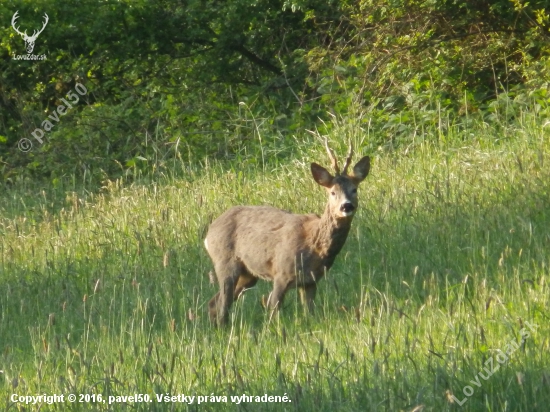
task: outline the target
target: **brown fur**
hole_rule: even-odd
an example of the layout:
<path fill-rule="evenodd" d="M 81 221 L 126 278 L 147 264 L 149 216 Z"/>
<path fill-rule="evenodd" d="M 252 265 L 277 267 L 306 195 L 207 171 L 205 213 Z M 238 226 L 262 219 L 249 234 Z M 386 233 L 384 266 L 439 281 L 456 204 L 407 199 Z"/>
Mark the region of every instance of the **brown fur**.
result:
<path fill-rule="evenodd" d="M 312 214 L 302 215 L 289 213 L 269 206 L 238 206 L 230 208 L 211 224 L 206 237 L 205 244 L 213 263 L 220 290 L 209 302 L 209 317 L 220 325 L 227 322 L 229 309 L 235 299 L 239 297 L 245 289 L 254 286 L 258 279 L 273 281 L 274 286 L 267 303 L 269 308 L 278 309 L 285 294 L 290 288 L 298 288 L 304 305 L 311 310 L 316 292 L 316 284 L 330 268 L 346 241 L 358 203 L 356 188 L 367 175 L 370 167 L 370 158 L 364 157 L 356 165 L 351 176 L 347 175 L 345 166 L 343 173 L 332 176 L 325 168 L 313 163 L 311 168 L 314 179 L 327 189 L 329 198 L 323 216 Z M 346 208 L 354 208 L 348 213 Z"/>

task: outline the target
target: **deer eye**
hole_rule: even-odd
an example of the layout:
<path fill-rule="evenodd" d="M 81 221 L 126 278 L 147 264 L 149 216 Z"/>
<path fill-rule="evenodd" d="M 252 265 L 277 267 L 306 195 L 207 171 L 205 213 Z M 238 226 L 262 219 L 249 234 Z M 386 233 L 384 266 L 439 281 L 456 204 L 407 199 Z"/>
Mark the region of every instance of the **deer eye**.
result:
<path fill-rule="evenodd" d="M 332 196 L 335 196 L 336 194 L 333 190 L 331 193 Z"/>
<path fill-rule="evenodd" d="M 352 188 L 352 193 L 355 194 L 357 193 L 357 189 L 355 187 L 353 190 Z"/>

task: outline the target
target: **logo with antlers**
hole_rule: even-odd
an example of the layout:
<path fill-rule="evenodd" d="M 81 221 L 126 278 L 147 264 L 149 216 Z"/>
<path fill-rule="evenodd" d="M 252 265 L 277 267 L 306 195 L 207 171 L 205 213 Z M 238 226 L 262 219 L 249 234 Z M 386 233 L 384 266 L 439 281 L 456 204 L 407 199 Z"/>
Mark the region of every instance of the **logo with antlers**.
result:
<path fill-rule="evenodd" d="M 42 28 L 39 31 L 35 30 L 32 36 L 28 36 L 26 32 L 21 32 L 16 25 L 16 21 L 18 17 L 18 11 L 16 11 L 12 18 L 12 27 L 18 34 L 22 36 L 25 43 L 27 52 L 30 54 L 32 53 L 35 45 L 35 42 L 40 33 L 44 30 L 49 20 L 48 14 L 44 13 L 44 20 Z"/>

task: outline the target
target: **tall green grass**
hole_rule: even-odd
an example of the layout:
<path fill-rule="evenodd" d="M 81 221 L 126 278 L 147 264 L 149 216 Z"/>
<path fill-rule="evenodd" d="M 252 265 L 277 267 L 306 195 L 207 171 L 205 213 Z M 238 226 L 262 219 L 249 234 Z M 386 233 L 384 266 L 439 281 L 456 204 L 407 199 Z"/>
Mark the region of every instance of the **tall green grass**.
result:
<path fill-rule="evenodd" d="M 371 173 L 360 189 L 360 208 L 346 245 L 328 276 L 321 281 L 314 316 L 307 316 L 290 292 L 280 313 L 272 322 L 259 303 L 271 286 L 263 282 L 232 307 L 230 327 L 221 330 L 210 326 L 205 306 L 218 287 L 209 283 L 210 262 L 201 244 L 210 221 L 235 204 L 269 204 L 299 213 L 323 212 L 325 195 L 309 175 L 309 161 L 328 164 L 323 148 L 314 139 L 296 148 L 293 160 L 286 163 L 264 162 L 181 164 L 179 176 L 133 181 L 106 181 L 99 191 L 74 183 L 41 188 L 31 182 L 21 183 L 0 195 L 0 405 L 7 410 L 39 410 L 9 402 L 11 394 L 101 394 L 104 398 L 138 393 L 151 395 L 152 403 L 83 403 L 42 405 L 41 410 L 178 410 L 457 411 L 546 411 L 550 402 L 549 316 L 550 216 L 549 128 L 541 120 L 519 120 L 502 130 L 478 122 L 468 139 L 452 128 L 431 132 L 398 150 L 372 146 L 368 131 L 342 122 L 330 138 L 342 153 L 348 137 L 355 141 L 358 153 L 374 155 Z M 489 360 L 513 340 L 520 342 L 525 320 L 538 327 L 488 380 L 480 379 L 480 387 L 471 383 Z M 155 394 L 228 396 L 228 403 L 177 404 L 156 402 Z M 231 403 L 230 395 L 287 395 L 292 403 Z M 462 388 L 472 386 L 473 394 L 466 398 Z M 451 396 L 467 401 L 458 406 Z"/>

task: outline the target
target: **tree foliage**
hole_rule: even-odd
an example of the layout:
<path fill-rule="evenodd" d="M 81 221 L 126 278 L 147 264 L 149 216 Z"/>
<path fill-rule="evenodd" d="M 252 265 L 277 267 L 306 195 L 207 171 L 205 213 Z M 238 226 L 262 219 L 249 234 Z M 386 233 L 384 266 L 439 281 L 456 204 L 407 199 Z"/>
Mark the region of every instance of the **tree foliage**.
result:
<path fill-rule="evenodd" d="M 149 163 L 161 168 L 168 157 L 190 154 L 193 158 L 233 155 L 249 145 L 260 129 L 286 144 L 306 128 L 325 127 L 319 122 L 331 115 L 351 116 L 360 106 L 381 143 L 404 141 L 423 127 L 441 119 L 443 112 L 448 119 L 457 119 L 478 112 L 489 117 L 504 95 L 510 100 L 535 99 L 543 111 L 548 105 L 550 23 L 545 1 L 500 0 L 474 1 L 442 0 L 401 0 L 313 1 L 239 0 L 221 1 L 69 0 L 64 2 L 15 0 L 0 4 L 0 15 L 4 24 L 0 29 L 1 76 L 0 91 L 0 166 L 4 182 L 24 173 L 53 177 L 68 173 L 116 174 Z M 88 91 L 82 102 L 53 125 L 42 146 L 30 135 L 78 84 L 83 83 Z M 25 53 L 22 39 L 10 26 L 12 15 L 18 9 L 20 29 L 30 33 L 39 26 L 44 11 L 51 20 L 36 42 L 35 53 L 48 56 L 44 61 L 15 60 L 12 55 Z M 30 138 L 35 147 L 27 154 L 17 149 L 21 138 Z"/>

